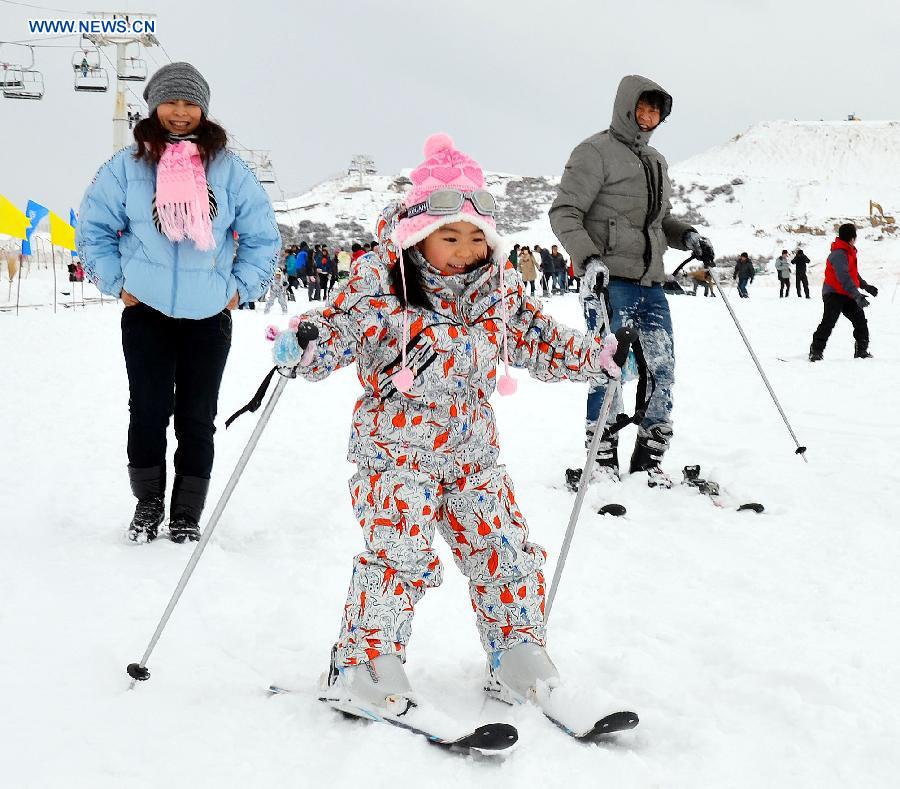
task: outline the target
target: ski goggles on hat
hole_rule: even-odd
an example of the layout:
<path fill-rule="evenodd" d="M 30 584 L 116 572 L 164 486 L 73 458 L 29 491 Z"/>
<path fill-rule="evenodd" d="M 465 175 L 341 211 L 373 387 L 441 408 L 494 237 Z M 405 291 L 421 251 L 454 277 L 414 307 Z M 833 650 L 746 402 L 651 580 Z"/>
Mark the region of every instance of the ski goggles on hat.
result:
<path fill-rule="evenodd" d="M 496 201 L 493 195 L 485 190 L 477 190 L 470 192 L 465 192 L 455 189 L 441 189 L 430 193 L 425 201 L 410 206 L 407 210 L 406 217 L 411 218 L 424 213 L 432 215 L 449 215 L 457 213 L 463 206 L 468 199 L 479 214 L 494 217 L 497 211 Z"/>

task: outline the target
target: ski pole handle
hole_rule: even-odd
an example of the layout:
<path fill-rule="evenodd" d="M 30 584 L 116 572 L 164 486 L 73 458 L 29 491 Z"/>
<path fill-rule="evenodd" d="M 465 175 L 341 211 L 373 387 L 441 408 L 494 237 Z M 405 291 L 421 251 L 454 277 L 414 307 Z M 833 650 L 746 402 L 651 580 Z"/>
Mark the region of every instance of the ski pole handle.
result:
<path fill-rule="evenodd" d="M 621 327 L 614 333 L 618 343 L 617 350 L 613 357 L 614 363 L 620 368 L 625 365 L 631 345 L 638 339 L 638 334 L 634 329 L 627 327 Z"/>

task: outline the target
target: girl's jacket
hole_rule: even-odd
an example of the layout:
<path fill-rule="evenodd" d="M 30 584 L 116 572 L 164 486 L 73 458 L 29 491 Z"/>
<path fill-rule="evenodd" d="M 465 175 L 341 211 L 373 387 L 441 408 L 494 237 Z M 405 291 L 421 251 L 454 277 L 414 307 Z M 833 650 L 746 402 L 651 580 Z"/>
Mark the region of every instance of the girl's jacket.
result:
<path fill-rule="evenodd" d="M 498 452 L 497 429 L 489 399 L 494 391 L 502 349 L 501 266 L 506 286 L 507 326 L 510 364 L 525 369 L 537 380 L 606 381 L 608 377 L 599 364 L 603 338 L 564 327 L 543 312 L 541 302 L 525 296 L 522 280 L 510 262 L 494 260 L 466 275 L 443 276 L 427 265 L 421 276 L 434 309 L 410 308 L 407 364 L 415 376 L 413 387 L 406 393 L 397 392 L 390 377 L 400 369 L 404 314 L 387 273 L 398 255 L 387 234 L 395 208 L 389 208 L 379 223 L 380 252 L 366 254 L 354 263 L 348 280 L 338 288 L 326 308 L 299 316 L 319 327 L 315 356 L 309 366 L 296 368 L 298 375 L 311 381 L 321 380 L 336 370 L 355 362 L 363 391 L 354 409 L 349 448 L 349 460 L 372 470 L 400 467 L 429 474 L 445 481 L 456 480 L 495 464 Z"/>
<path fill-rule="evenodd" d="M 201 319 L 222 311 L 236 291 L 242 303 L 257 300 L 270 287 L 282 242 L 269 199 L 247 165 L 232 151 L 222 151 L 207 165 L 206 178 L 216 200 L 217 213 L 212 222 L 215 249 L 201 252 L 191 240 L 172 242 L 155 227 L 152 211 L 156 182 L 156 166 L 134 159 L 135 145 L 119 151 L 98 172 L 82 201 L 77 228 L 77 248 L 89 279 L 104 293 L 117 298 L 123 288 L 142 302 L 171 317 Z"/>

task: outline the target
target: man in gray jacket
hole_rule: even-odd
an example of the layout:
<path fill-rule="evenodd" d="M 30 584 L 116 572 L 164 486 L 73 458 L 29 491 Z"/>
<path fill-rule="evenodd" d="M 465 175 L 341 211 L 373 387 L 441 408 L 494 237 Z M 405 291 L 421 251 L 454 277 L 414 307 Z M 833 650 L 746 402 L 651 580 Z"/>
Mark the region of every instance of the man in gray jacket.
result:
<path fill-rule="evenodd" d="M 672 97 L 657 84 L 642 76 L 625 76 L 619 85 L 610 127 L 577 145 L 567 162 L 556 198 L 549 213 L 552 228 L 570 256 L 576 276 L 582 277 L 582 298 L 588 327 L 594 329 L 597 318 L 595 286 L 600 264 L 610 271 L 609 295 L 611 330 L 628 324 L 638 331 L 656 387 L 639 430 L 630 471 L 647 471 L 649 485 L 671 486 L 671 481 L 658 466 L 672 438 L 672 393 L 674 382 L 674 351 L 672 325 L 663 285 L 666 279 L 662 258 L 667 247 L 692 250 L 705 264 L 712 265 L 715 256 L 711 244 L 690 226 L 670 216 L 671 187 L 665 158 L 648 144 L 653 131 L 671 113 Z M 604 436 L 597 454 L 600 475 L 618 480 L 617 436 Z M 587 405 L 587 442 L 593 438 L 592 433 L 606 389 L 600 386 L 590 389 Z M 612 413 L 621 412 L 621 403 L 616 403 Z"/>

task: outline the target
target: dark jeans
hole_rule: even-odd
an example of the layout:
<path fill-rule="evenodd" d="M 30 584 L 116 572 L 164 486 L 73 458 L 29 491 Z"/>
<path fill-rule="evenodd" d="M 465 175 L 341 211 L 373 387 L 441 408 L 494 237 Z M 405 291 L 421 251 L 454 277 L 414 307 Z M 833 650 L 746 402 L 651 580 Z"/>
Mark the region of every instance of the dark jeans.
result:
<path fill-rule="evenodd" d="M 783 278 L 779 277 L 780 288 L 779 297 L 790 297 L 790 278 Z"/>
<path fill-rule="evenodd" d="M 311 275 L 308 275 L 307 279 L 308 285 L 308 297 L 310 301 L 315 300 L 319 300 L 321 295 L 320 288 L 320 280 L 318 274 Z"/>
<path fill-rule="evenodd" d="M 823 295 L 824 308 L 823 317 L 813 336 L 811 349 L 819 352 L 823 352 L 831 333 L 835 326 L 841 313 L 853 324 L 853 336 L 856 342 L 856 352 L 862 352 L 868 350 L 869 340 L 869 335 L 866 317 L 862 308 L 858 306 L 853 298 L 838 293 L 828 293 Z"/>
<path fill-rule="evenodd" d="M 170 416 L 174 415 L 174 426 L 178 445 L 174 459 L 176 475 L 209 478 L 213 464 L 214 450 L 213 438 L 219 388 L 231 344 L 232 318 L 227 310 L 208 318 L 197 320 L 171 318 L 143 304 L 124 309 L 121 320 L 123 348 L 129 382 L 129 400 L 130 418 L 127 449 L 129 466 L 139 468 L 165 465 L 166 433 Z"/>
<path fill-rule="evenodd" d="M 798 273 L 796 276 L 796 282 L 797 296 L 801 297 L 801 284 L 806 298 L 810 298 L 809 284 L 808 283 L 807 275 Z"/>
<path fill-rule="evenodd" d="M 671 424 L 675 361 L 673 331 L 668 303 L 662 286 L 645 287 L 633 282 L 612 280 L 608 289 L 611 312 L 610 317 L 612 332 L 623 326 L 630 326 L 638 331 L 648 367 L 656 381 L 656 389 L 640 425 L 647 428 L 663 423 Z M 589 426 L 597 420 L 607 386 L 594 382 L 589 388 L 586 418 Z M 585 318 L 588 329 L 596 329 L 597 315 L 588 308 L 590 303 L 586 301 L 584 309 Z M 625 411 L 620 396 L 611 411 L 611 416 Z"/>
<path fill-rule="evenodd" d="M 750 278 L 748 277 L 738 277 L 738 283 L 737 288 L 740 298 L 748 298 L 749 294 L 747 288 Z"/>
<path fill-rule="evenodd" d="M 552 274 L 548 273 L 541 273 L 541 283 L 543 295 L 548 295 L 554 279 Z"/>

